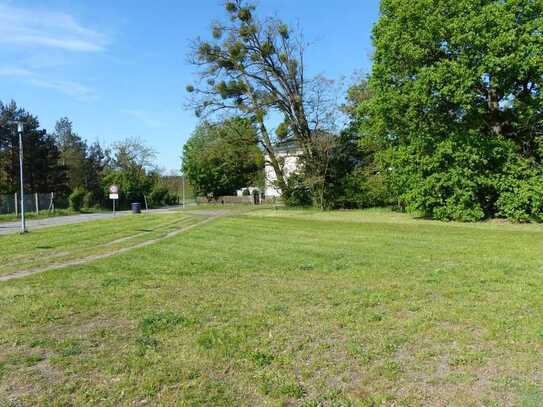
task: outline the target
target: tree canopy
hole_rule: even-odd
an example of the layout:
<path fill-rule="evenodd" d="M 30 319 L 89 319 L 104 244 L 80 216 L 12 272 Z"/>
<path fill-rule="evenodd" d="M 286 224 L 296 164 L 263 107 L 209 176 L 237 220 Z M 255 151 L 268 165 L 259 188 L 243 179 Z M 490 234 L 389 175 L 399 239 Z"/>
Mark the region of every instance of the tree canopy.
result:
<path fill-rule="evenodd" d="M 375 58 L 369 82 L 370 98 L 361 103 L 358 110 L 362 149 L 378 149 L 375 161 L 387 178 L 395 199 L 410 212 L 442 219 L 478 220 L 491 216 L 503 216 L 515 219 L 543 218 L 543 191 L 541 162 L 543 150 L 543 107 L 541 93 L 543 70 L 542 2 L 537 0 L 382 0 L 381 16 L 374 30 Z"/>
<path fill-rule="evenodd" d="M 196 194 L 202 196 L 213 196 L 232 195 L 239 189 L 256 184 L 263 170 L 263 155 L 257 144 L 257 137 L 255 128 L 247 119 L 239 118 L 232 118 L 217 124 L 213 124 L 206 122 L 200 124 L 184 147 L 182 161 L 182 172 L 186 175 Z"/>
<path fill-rule="evenodd" d="M 62 165 L 66 167 L 68 179 L 68 185 L 71 191 L 78 187 L 84 187 L 86 183 L 86 162 L 87 146 L 85 142 L 74 132 L 72 123 L 67 117 L 63 117 L 56 122 L 55 127 L 54 137 L 60 153 L 60 160 Z"/>
<path fill-rule="evenodd" d="M 321 200 L 326 177 L 329 146 L 331 139 L 322 136 L 331 133 L 330 124 L 335 117 L 330 114 L 329 82 L 320 77 L 309 78 L 305 73 L 304 56 L 306 45 L 302 35 L 291 29 L 287 24 L 275 17 L 260 19 L 256 16 L 255 6 L 243 0 L 225 1 L 225 7 L 229 20 L 224 23 L 218 22 L 212 27 L 212 40 L 196 40 L 191 58 L 193 63 L 200 68 L 200 80 L 197 84 L 188 86 L 187 90 L 194 95 L 192 102 L 198 115 L 208 115 L 220 112 L 230 112 L 247 118 L 256 125 L 258 140 L 267 155 L 270 164 L 276 173 L 277 186 L 287 195 L 288 188 L 282 162 L 277 152 L 277 142 L 291 142 L 303 151 L 302 160 L 306 169 L 306 174 L 311 174 L 311 180 L 306 180 L 316 199 Z M 279 114 L 283 120 L 274 133 L 270 131 L 268 118 L 271 113 Z"/>
<path fill-rule="evenodd" d="M 38 119 L 13 103 L 5 104 L 0 102 L 0 194 L 19 192 L 19 157 L 18 135 L 14 121 L 23 121 L 24 131 L 22 135 L 24 163 L 24 193 L 55 193 L 57 208 L 68 203 L 67 196 L 73 209 L 89 208 L 95 206 L 111 207 L 107 195 L 107 188 L 112 184 L 118 184 L 121 188 L 120 207 L 125 206 L 133 201 L 144 202 L 146 197 L 149 204 L 157 206 L 176 203 L 179 187 L 162 181 L 160 173 L 154 165 L 155 152 L 140 139 L 129 138 L 112 145 L 113 152 L 109 149 L 103 149 L 99 142 L 89 144 L 74 131 L 70 118 L 64 117 L 57 121 L 54 132 L 49 134 L 45 129 L 41 129 Z"/>
<path fill-rule="evenodd" d="M 154 186 L 158 184 L 159 174 L 154 165 L 156 154 L 143 140 L 136 138 L 129 138 L 122 141 L 115 143 L 113 147 L 113 156 L 110 163 L 104 174 L 102 184 L 104 190 L 114 184 L 120 187 L 120 198 L 121 204 L 128 204 L 132 202 L 138 202 L 143 203 L 147 197 L 151 194 Z"/>
<path fill-rule="evenodd" d="M 49 192 L 53 191 L 62 193 L 68 191 L 66 169 L 60 162 L 60 153 L 53 137 L 44 130 L 39 129 L 39 123 L 38 119 L 19 107 L 13 102 L 5 105 L 0 102 L 0 192 L 5 193 L 12 193 L 19 190 L 19 150 L 18 137 L 15 126 L 9 123 L 17 120 L 23 122 L 24 128 L 22 138 L 23 142 L 24 172 L 25 190 L 29 192 Z"/>

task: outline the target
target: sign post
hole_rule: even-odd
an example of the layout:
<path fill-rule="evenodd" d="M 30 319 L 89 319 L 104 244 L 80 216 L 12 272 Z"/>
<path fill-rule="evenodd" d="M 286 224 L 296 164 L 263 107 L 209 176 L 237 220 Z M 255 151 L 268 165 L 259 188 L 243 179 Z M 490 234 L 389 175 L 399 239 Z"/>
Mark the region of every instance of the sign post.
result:
<path fill-rule="evenodd" d="M 116 202 L 119 198 L 119 187 L 116 185 L 111 185 L 109 188 L 109 197 L 112 201 L 113 207 L 113 216 L 115 216 Z"/>

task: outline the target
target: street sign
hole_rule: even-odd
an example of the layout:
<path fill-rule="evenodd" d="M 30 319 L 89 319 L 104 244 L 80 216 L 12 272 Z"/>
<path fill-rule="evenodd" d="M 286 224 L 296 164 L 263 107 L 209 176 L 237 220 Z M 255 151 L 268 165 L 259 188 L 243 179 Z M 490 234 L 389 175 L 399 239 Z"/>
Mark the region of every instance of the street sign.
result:
<path fill-rule="evenodd" d="M 108 187 L 109 191 L 109 197 L 112 201 L 113 207 L 113 215 L 115 215 L 115 203 L 119 198 L 119 187 L 116 185 L 112 185 Z"/>

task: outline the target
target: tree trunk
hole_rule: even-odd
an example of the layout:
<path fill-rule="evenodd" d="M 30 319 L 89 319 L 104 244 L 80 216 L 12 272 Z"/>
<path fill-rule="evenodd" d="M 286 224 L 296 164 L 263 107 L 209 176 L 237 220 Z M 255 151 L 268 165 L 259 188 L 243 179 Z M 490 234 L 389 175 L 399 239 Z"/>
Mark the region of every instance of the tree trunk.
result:
<path fill-rule="evenodd" d="M 503 124 L 500 119 L 500 106 L 499 108 L 500 97 L 495 85 L 494 81 L 491 81 L 491 84 L 488 90 L 487 102 L 489 110 L 490 121 L 489 125 L 492 132 L 497 136 L 501 136 L 503 132 Z"/>

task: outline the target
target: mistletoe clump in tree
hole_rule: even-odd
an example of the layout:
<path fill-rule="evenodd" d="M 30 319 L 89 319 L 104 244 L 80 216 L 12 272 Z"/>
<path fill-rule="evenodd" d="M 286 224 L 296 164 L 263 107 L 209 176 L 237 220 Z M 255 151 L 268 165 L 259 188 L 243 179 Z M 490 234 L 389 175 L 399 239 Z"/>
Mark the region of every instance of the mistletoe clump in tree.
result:
<path fill-rule="evenodd" d="M 209 41 L 197 40 L 190 60 L 201 69 L 201 79 L 199 85 L 189 85 L 186 89 L 194 95 L 192 102 L 198 115 L 208 116 L 221 112 L 228 112 L 245 117 L 255 124 L 259 142 L 264 149 L 276 174 L 278 187 L 288 196 L 289 187 L 283 168 L 283 163 L 277 152 L 277 143 L 291 143 L 302 150 L 303 173 L 312 175 L 306 178 L 309 188 L 313 193 L 316 206 L 322 206 L 323 189 L 325 185 L 333 136 L 330 129 L 333 116 L 330 112 L 333 104 L 328 92 L 330 84 L 321 78 L 306 78 L 304 70 L 304 56 L 305 46 L 301 35 L 297 35 L 283 22 L 275 18 L 260 20 L 255 17 L 255 7 L 242 0 L 226 1 L 225 6 L 229 19 L 227 24 L 215 23 L 212 30 L 213 39 Z M 272 111 L 285 119 L 275 132 L 269 130 L 269 116 Z"/>

